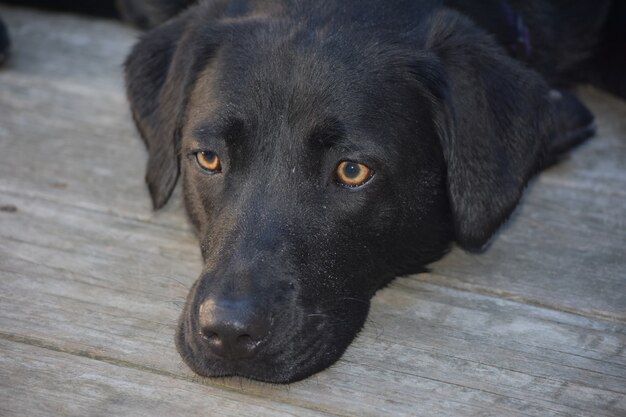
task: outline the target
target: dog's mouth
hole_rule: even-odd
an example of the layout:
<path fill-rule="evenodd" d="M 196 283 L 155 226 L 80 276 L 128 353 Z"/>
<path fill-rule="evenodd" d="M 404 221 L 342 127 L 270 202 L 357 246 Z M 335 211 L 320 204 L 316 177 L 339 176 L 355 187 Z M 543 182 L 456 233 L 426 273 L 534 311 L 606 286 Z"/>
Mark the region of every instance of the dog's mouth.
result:
<path fill-rule="evenodd" d="M 276 319 L 269 333 L 254 345 L 254 349 L 246 354 L 225 353 L 215 348 L 200 329 L 198 314 L 192 314 L 191 303 L 188 302 L 181 316 L 176 336 L 176 345 L 183 360 L 195 373 L 207 377 L 240 377 L 265 382 L 281 384 L 296 382 L 329 367 L 339 359 L 363 326 L 369 309 L 369 302 L 362 300 L 344 301 L 340 304 L 324 310 L 304 308 L 291 309 Z"/>

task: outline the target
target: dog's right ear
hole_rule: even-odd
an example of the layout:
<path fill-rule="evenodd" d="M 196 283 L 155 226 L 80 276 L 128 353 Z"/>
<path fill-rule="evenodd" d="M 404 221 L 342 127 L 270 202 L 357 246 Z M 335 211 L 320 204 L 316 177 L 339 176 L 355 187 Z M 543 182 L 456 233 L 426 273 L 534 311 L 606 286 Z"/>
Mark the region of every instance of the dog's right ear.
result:
<path fill-rule="evenodd" d="M 143 35 L 126 60 L 125 67 L 127 94 L 133 117 L 142 138 L 148 148 L 149 156 L 146 173 L 146 180 L 155 210 L 161 208 L 168 200 L 176 184 L 180 170 L 180 160 L 181 132 L 190 91 L 201 68 L 213 54 L 216 48 L 212 37 L 207 41 L 207 32 L 202 32 L 201 25 L 194 25 L 192 16 L 188 11 L 173 20 Z"/>

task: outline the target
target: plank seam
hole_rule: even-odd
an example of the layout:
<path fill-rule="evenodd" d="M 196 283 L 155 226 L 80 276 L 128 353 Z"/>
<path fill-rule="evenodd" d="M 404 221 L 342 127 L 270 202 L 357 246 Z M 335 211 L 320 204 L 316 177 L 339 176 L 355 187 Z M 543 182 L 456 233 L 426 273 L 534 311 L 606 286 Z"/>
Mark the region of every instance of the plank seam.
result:
<path fill-rule="evenodd" d="M 607 322 L 626 325 L 626 317 L 624 316 L 602 312 L 595 310 L 578 310 L 564 306 L 547 303 L 505 290 L 497 290 L 473 284 L 456 284 L 447 282 L 443 284 L 442 280 L 449 278 L 431 271 L 429 274 L 438 278 L 430 278 L 424 274 L 410 275 L 417 280 L 436 286 L 460 291 L 468 293 L 491 297 L 531 306 L 568 314 L 570 314 L 594 320 L 601 320 Z"/>

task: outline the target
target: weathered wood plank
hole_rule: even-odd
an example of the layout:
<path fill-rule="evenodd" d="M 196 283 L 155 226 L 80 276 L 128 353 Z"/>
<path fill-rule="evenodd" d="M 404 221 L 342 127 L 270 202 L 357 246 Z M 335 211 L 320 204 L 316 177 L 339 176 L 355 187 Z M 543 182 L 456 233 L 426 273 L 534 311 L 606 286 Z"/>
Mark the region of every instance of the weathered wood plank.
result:
<path fill-rule="evenodd" d="M 47 349 L 0 339 L 0 415 L 5 417 L 96 416 L 196 416 L 200 415 L 221 416 L 323 416 L 322 412 L 295 407 L 265 399 L 246 396 L 227 390 L 215 391 L 201 385 L 166 375 L 161 375 Z"/>
<path fill-rule="evenodd" d="M 11 34 L 13 54 L 2 71 L 17 71 L 34 80 L 43 80 L 51 82 L 60 81 L 77 86 L 86 85 L 99 89 L 100 94 L 106 95 L 121 89 L 122 84 L 120 76 L 121 65 L 126 55 L 137 36 L 138 32 L 120 23 L 92 18 L 11 7 L 0 4 L 0 10 Z M 96 102 L 99 97 L 92 97 Z"/>
<path fill-rule="evenodd" d="M 243 392 L 311 408 L 322 401 L 326 412 L 377 416 L 384 412 L 400 415 L 490 414 L 552 415 L 569 414 L 619 415 L 626 410 L 626 333 L 624 326 L 426 284 L 414 278 L 403 278 L 376 297 L 369 325 L 337 366 L 311 379 L 284 389 L 245 382 Z M 0 254 L 4 255 L 0 265 L 0 334 L 11 339 L 53 346 L 80 356 L 99 356 L 193 379 L 178 357 L 172 342 L 175 323 L 188 286 L 194 279 L 188 274 L 199 266 L 196 262 L 182 262 L 198 256 L 192 239 L 186 233 L 115 216 L 33 198 L 3 194 L 3 199 L 20 210 L 0 216 Z M 241 381 L 227 382 L 217 380 L 211 383 L 237 389 Z M 415 410 L 415 404 L 422 404 L 423 411 Z M 143 244 L 153 238 L 153 245 Z"/>
<path fill-rule="evenodd" d="M 123 87 L 122 64 L 138 33 L 121 24 L 0 6 L 0 10 L 10 26 L 14 52 L 11 60 L 0 72 L 0 152 L 4 157 L 0 164 L 0 190 L 19 190 L 27 195 L 40 195 L 61 201 L 69 201 L 78 206 L 115 212 L 122 216 L 139 217 L 149 222 L 156 218 L 160 223 L 188 228 L 178 215 L 170 216 L 180 210 L 181 200 L 177 198 L 162 211 L 153 214 L 143 178 L 146 155 L 143 146 L 131 121 Z"/>

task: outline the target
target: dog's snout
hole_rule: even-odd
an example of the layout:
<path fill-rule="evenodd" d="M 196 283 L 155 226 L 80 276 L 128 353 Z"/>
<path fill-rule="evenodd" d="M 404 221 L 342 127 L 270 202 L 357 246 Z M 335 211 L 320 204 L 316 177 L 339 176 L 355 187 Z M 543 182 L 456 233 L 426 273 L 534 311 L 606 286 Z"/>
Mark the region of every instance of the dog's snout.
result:
<path fill-rule="evenodd" d="M 238 300 L 228 299 L 208 298 L 199 307 L 199 327 L 201 336 L 212 352 L 217 356 L 230 359 L 239 359 L 253 357 L 262 343 L 269 335 L 271 322 L 267 314 L 263 311 L 250 300 L 242 299 Z"/>

